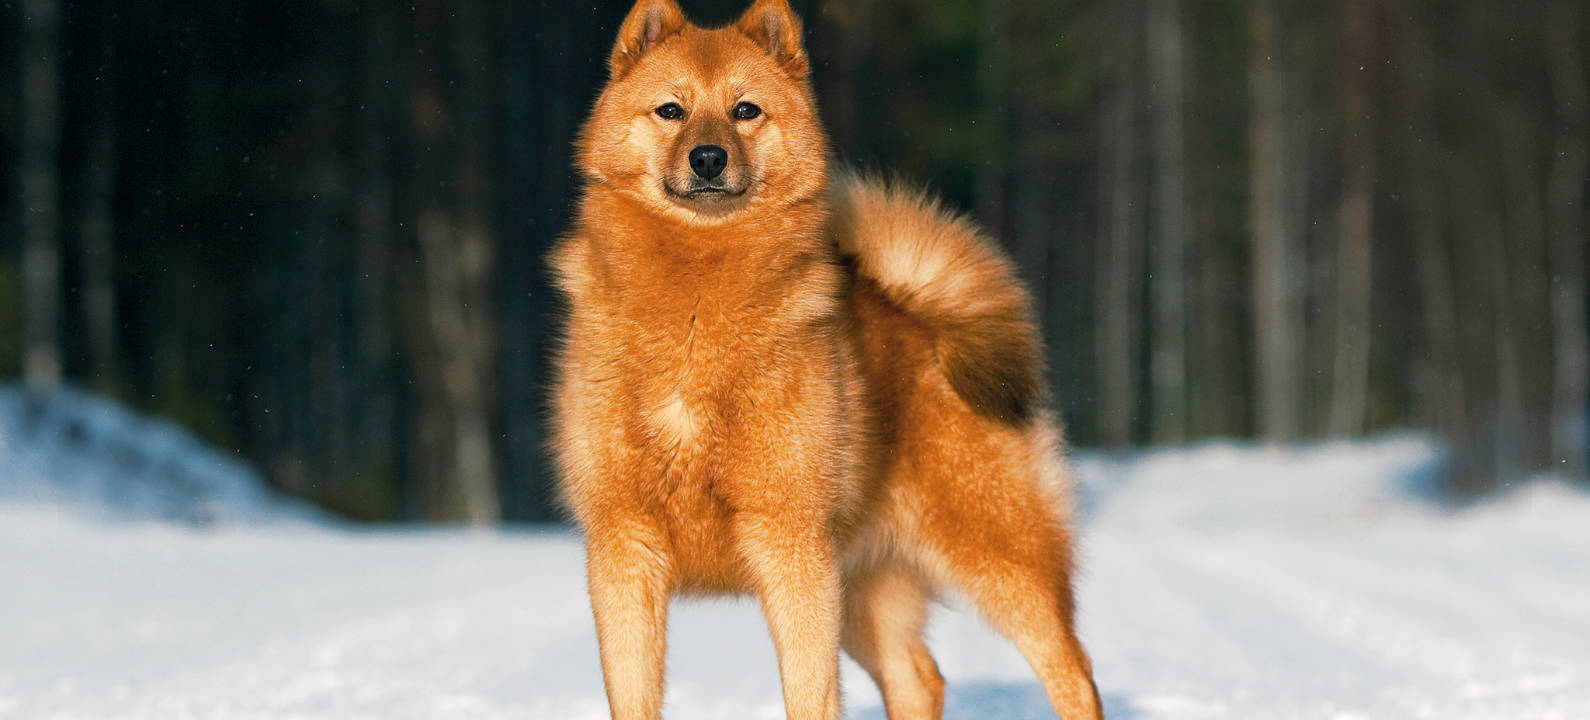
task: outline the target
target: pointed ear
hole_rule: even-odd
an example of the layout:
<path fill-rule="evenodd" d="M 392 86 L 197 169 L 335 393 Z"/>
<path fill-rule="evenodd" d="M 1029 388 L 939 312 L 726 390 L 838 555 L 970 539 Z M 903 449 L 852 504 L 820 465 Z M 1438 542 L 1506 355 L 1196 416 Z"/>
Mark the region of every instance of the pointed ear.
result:
<path fill-rule="evenodd" d="M 757 0 L 735 23 L 734 27 L 764 48 L 792 77 L 803 78 L 809 73 L 809 63 L 802 44 L 802 26 L 800 20 L 791 10 L 786 0 Z"/>
<path fill-rule="evenodd" d="M 683 29 L 687 22 L 682 12 L 674 0 L 638 0 L 621 26 L 617 40 L 610 57 L 611 74 L 615 78 L 625 73 L 637 63 L 641 57 L 665 40 Z"/>

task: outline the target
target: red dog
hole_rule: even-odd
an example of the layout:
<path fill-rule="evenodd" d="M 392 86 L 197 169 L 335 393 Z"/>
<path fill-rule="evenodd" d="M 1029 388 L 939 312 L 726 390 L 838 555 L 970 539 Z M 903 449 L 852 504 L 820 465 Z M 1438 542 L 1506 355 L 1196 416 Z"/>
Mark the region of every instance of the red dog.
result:
<path fill-rule="evenodd" d="M 580 137 L 577 163 L 587 182 L 577 218 L 551 260 L 571 308 L 555 397 L 555 447 L 565 497 L 585 531 L 591 596 L 612 716 L 621 719 L 657 718 L 662 703 L 666 616 L 675 593 L 755 593 L 777 648 L 788 718 L 839 718 L 838 653 L 841 646 L 878 681 L 892 719 L 940 717 L 944 684 L 921 637 L 930 602 L 941 587 L 960 591 L 1024 653 L 1064 720 L 1102 718 L 1087 656 L 1074 634 L 1067 474 L 1054 421 L 1039 410 L 1039 351 L 1025 293 L 992 243 L 919 192 L 833 173 L 811 90 L 798 20 L 782 0 L 759 0 L 732 27 L 705 30 L 688 23 L 672 0 L 640 0 L 623 25 L 611 57 L 611 77 Z"/>

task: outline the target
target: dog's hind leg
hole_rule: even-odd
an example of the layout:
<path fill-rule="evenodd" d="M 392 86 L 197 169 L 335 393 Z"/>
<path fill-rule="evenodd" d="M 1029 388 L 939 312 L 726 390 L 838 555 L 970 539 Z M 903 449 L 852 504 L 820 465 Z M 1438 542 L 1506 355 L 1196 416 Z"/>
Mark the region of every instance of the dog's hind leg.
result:
<path fill-rule="evenodd" d="M 906 499 L 900 506 L 914 510 L 899 524 L 900 545 L 918 554 L 915 560 L 938 588 L 955 588 L 967 597 L 989 623 L 1022 651 L 1062 720 L 1101 720 L 1102 716 L 1088 658 L 1074 631 L 1074 602 L 1070 581 L 1072 569 L 1071 542 L 1063 511 L 1040 478 L 1059 469 L 1047 466 L 1042 440 L 964 414 L 945 416 L 945 427 L 920 446 L 915 475 L 900 475 L 897 492 Z M 957 427 L 957 420 L 972 420 L 972 424 Z"/>
<path fill-rule="evenodd" d="M 1102 720 L 1102 713 L 1088 658 L 1074 631 L 1072 594 L 1064 565 L 1047 558 L 1018 558 L 1003 558 L 991 552 L 977 553 L 980 562 L 955 562 L 956 555 L 951 555 L 950 581 L 968 595 L 984 617 L 995 629 L 1013 642 L 1029 662 L 1062 720 Z M 971 555 L 959 554 L 958 559 L 965 560 Z M 1011 544 L 1002 549 L 1015 550 Z"/>
<path fill-rule="evenodd" d="M 667 616 L 672 592 L 669 559 L 660 552 L 657 540 L 636 529 L 587 528 L 588 586 L 597 629 L 605 687 L 613 720 L 657 720 L 662 708 Z"/>
<path fill-rule="evenodd" d="M 1069 595 L 1069 590 L 1052 591 L 1050 595 L 1041 594 L 1040 585 L 1033 583 L 1035 595 L 1031 601 L 1007 604 L 1008 598 L 982 603 L 982 611 L 991 623 L 1010 639 L 1025 656 L 1039 678 L 1057 713 L 1065 720 L 1102 720 L 1103 716 L 1088 657 L 1075 634 L 1069 611 L 1060 609 L 1069 604 L 1069 598 L 1057 601 L 1052 595 L 1063 593 Z"/>
<path fill-rule="evenodd" d="M 932 592 L 916 575 L 897 565 L 857 570 L 848 576 L 845 584 L 846 602 L 842 641 L 845 651 L 867 671 L 880 688 L 890 720 L 937 720 L 942 716 L 944 681 L 922 638 Z"/>

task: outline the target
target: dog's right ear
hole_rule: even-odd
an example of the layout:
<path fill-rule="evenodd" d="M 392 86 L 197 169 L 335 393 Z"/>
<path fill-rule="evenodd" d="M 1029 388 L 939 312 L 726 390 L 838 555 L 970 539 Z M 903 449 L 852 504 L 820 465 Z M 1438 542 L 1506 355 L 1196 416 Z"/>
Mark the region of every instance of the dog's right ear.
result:
<path fill-rule="evenodd" d="M 681 10 L 674 0 L 638 0 L 620 27 L 618 38 L 610 58 L 611 77 L 617 78 L 634 66 L 644 54 L 684 28 L 687 22 Z"/>
<path fill-rule="evenodd" d="M 809 62 L 802 45 L 802 27 L 800 19 L 792 11 L 787 0 L 756 0 L 735 23 L 735 27 L 758 44 L 794 78 L 804 79 L 809 71 Z"/>

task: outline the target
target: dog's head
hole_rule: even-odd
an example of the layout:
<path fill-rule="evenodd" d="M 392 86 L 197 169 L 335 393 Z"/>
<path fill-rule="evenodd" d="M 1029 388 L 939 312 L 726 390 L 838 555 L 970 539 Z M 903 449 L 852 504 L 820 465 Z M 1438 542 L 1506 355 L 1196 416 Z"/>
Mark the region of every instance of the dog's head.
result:
<path fill-rule="evenodd" d="M 706 30 L 690 23 L 673 0 L 639 0 L 622 25 L 610 59 L 611 77 L 581 133 L 577 163 L 588 179 L 636 199 L 656 213 L 698 223 L 719 223 L 749 208 L 781 206 L 818 196 L 825 187 L 827 146 L 808 81 L 809 64 L 801 43 L 801 25 L 784 0 L 757 0 L 732 26 Z"/>

